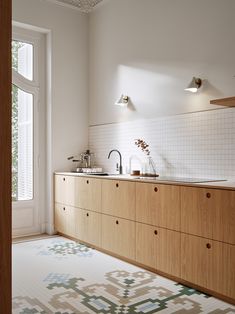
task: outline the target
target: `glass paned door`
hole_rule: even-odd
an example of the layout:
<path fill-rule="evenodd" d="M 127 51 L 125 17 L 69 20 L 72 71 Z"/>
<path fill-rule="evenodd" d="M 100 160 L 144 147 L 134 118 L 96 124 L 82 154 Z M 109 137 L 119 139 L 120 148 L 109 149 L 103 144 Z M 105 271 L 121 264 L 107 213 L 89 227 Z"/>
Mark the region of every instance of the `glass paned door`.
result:
<path fill-rule="evenodd" d="M 25 200 L 29 200 L 33 199 L 33 95 L 24 91 L 15 85 L 12 85 L 12 197 L 13 201 Z"/>
<path fill-rule="evenodd" d="M 33 80 L 33 60 L 33 46 L 32 44 L 20 41 L 13 40 L 12 43 L 12 68 L 21 75 L 27 79 L 31 81 Z"/>
<path fill-rule="evenodd" d="M 44 227 L 41 221 L 41 214 L 39 207 L 42 188 L 40 185 L 39 170 L 43 173 L 44 167 L 40 165 L 39 146 L 42 141 L 42 132 L 39 128 L 39 120 L 42 113 L 39 102 L 40 88 L 39 78 L 41 78 L 43 64 L 40 64 L 40 73 L 39 70 L 39 62 L 44 59 L 39 57 L 40 46 L 42 36 L 37 32 L 13 26 L 12 57 L 12 202 L 12 231 L 13 237 L 31 234 L 40 233 Z"/>

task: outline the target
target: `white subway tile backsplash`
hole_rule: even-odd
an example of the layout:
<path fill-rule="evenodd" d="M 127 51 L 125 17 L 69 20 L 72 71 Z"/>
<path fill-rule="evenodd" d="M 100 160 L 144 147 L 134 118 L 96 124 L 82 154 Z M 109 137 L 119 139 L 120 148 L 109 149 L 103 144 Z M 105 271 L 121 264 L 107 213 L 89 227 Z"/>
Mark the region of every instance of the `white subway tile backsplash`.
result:
<path fill-rule="evenodd" d="M 123 170 L 128 172 L 130 156 L 134 155 L 144 162 L 145 156 L 134 144 L 135 139 L 140 138 L 145 140 L 150 146 L 151 155 L 155 161 L 159 174 L 164 175 L 187 176 L 214 178 L 235 179 L 235 108 L 227 108 L 225 109 L 209 111 L 145 120 L 134 121 L 112 124 L 93 126 L 89 126 L 89 148 L 96 153 L 96 161 L 97 165 L 102 166 L 105 171 L 115 173 L 115 167 L 118 157 L 113 155 L 108 161 L 107 157 L 110 149 L 117 149 L 121 151 L 123 158 Z M 132 165 L 132 169 L 139 168 L 139 161 L 133 158 Z"/>

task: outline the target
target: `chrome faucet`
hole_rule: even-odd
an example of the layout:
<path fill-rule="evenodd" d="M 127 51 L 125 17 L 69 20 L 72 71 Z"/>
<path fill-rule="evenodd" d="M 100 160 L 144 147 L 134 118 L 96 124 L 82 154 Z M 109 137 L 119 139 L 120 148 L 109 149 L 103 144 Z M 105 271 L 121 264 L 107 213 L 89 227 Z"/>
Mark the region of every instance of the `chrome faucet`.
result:
<path fill-rule="evenodd" d="M 120 151 L 119 151 L 115 149 L 114 149 L 110 151 L 108 155 L 108 159 L 109 159 L 111 154 L 113 153 L 111 152 L 117 152 L 119 155 L 120 161 L 119 165 L 117 162 L 116 166 L 116 170 L 120 173 L 118 174 L 122 174 L 123 173 L 122 166 L 122 157 Z"/>

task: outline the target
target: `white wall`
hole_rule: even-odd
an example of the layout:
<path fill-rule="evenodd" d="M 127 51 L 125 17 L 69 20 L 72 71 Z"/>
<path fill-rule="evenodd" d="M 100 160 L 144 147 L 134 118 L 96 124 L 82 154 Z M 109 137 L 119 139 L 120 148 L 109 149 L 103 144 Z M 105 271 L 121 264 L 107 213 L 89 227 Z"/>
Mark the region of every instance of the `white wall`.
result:
<path fill-rule="evenodd" d="M 52 100 L 51 107 L 51 123 L 52 141 L 51 145 L 52 157 L 51 161 L 52 167 L 52 171 L 62 169 L 68 169 L 72 165 L 67 160 L 67 156 L 75 154 L 86 148 L 88 135 L 87 128 L 88 119 L 87 98 L 88 96 L 87 71 L 88 60 L 87 55 L 88 51 L 87 38 L 87 15 L 83 14 L 76 10 L 54 4 L 48 1 L 40 0 L 13 0 L 13 20 L 19 22 L 51 30 L 52 69 L 51 82 L 51 96 Z"/>
<path fill-rule="evenodd" d="M 209 105 L 209 99 L 225 97 L 234 95 L 235 79 L 235 43 L 234 39 L 235 19 L 235 0 L 111 0 L 89 15 L 89 68 L 90 86 L 89 95 L 90 125 L 144 118 L 149 118 L 215 108 Z M 204 86 L 197 95 L 183 91 L 193 76 L 200 76 L 204 81 Z M 122 92 L 131 97 L 133 108 L 126 110 L 112 105 Z"/>

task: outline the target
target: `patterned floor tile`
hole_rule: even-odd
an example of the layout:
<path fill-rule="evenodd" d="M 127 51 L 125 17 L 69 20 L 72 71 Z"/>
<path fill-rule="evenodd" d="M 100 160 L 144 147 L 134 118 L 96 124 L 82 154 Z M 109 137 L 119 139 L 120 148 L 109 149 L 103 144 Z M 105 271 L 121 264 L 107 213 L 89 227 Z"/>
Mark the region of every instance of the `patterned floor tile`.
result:
<path fill-rule="evenodd" d="M 235 307 L 231 305 L 162 277 L 99 252 L 82 244 L 60 237 L 52 238 L 29 242 L 13 244 L 13 314 L 90 314 L 94 313 L 121 314 L 150 314 L 157 313 L 166 314 L 175 313 L 182 314 L 186 313 L 195 314 L 201 313 L 206 314 L 235 314 Z"/>

